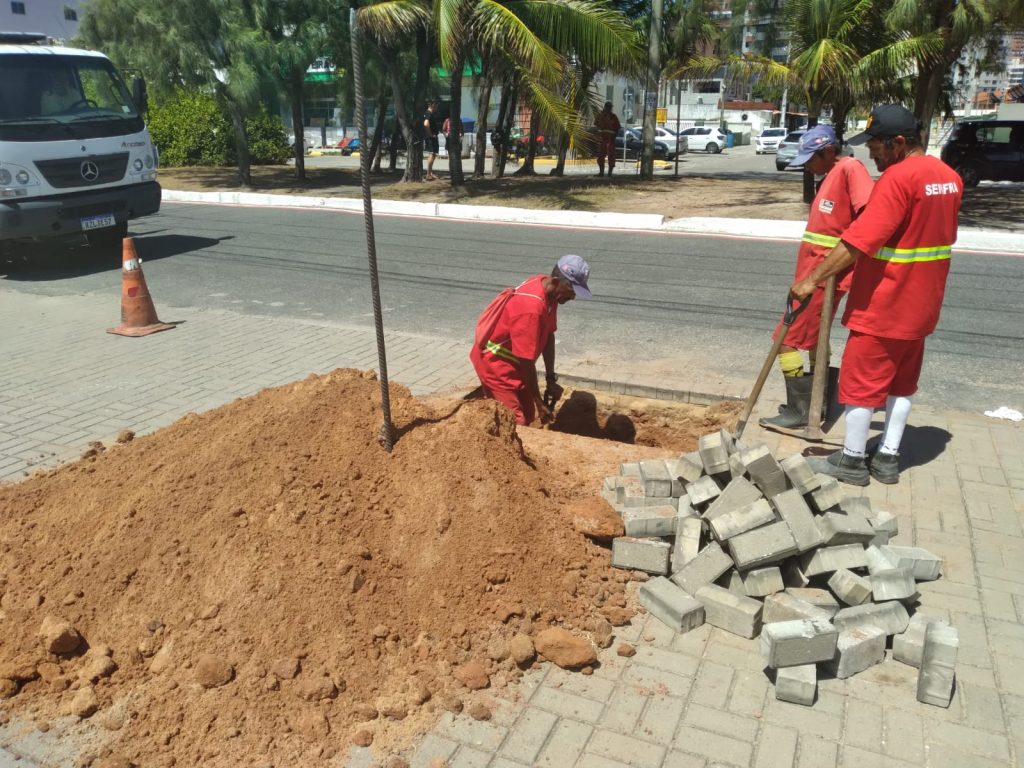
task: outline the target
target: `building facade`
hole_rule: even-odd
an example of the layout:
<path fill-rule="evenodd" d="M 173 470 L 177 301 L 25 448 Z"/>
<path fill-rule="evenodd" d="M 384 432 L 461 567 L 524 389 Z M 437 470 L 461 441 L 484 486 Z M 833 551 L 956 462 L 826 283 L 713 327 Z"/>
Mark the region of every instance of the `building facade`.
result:
<path fill-rule="evenodd" d="M 0 32 L 40 33 L 46 35 L 59 44 L 67 44 L 78 30 L 79 20 L 83 12 L 83 0 L 0 0 Z"/>

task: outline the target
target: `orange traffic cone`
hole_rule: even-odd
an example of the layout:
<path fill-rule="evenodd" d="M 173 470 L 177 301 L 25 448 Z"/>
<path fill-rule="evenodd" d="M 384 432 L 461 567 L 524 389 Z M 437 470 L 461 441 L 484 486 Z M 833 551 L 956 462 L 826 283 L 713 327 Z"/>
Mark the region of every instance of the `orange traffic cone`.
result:
<path fill-rule="evenodd" d="M 141 267 L 141 261 L 137 255 L 133 238 L 129 237 L 123 239 L 123 256 L 121 306 L 121 325 L 115 328 L 107 329 L 108 333 L 133 337 L 142 336 L 174 328 L 173 324 L 162 323 L 157 317 L 155 308 L 151 299 Z"/>

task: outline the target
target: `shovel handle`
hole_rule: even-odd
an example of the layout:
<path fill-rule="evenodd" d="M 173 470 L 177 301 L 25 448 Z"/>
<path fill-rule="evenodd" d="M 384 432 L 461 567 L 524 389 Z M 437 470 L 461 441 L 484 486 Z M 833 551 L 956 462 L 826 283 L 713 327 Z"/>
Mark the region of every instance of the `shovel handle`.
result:
<path fill-rule="evenodd" d="M 806 297 L 794 306 L 794 302 L 787 294 L 785 311 L 782 320 L 783 327 L 776 336 L 768 355 L 763 364 L 751 393 L 738 420 L 734 436 L 736 440 L 741 438 L 746 425 L 784 340 L 786 334 L 785 332 L 810 302 L 811 296 Z"/>

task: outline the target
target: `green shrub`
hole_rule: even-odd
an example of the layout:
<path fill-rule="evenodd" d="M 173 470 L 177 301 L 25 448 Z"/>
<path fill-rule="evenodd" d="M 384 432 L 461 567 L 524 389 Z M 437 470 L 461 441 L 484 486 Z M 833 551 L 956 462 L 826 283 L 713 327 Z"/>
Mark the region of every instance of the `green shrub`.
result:
<path fill-rule="evenodd" d="M 161 164 L 168 167 L 185 166 L 218 166 L 231 165 L 237 162 L 234 133 L 230 117 L 213 96 L 197 91 L 180 90 L 168 101 L 151 105 L 146 121 L 153 140 L 160 152 Z M 285 163 L 290 154 L 285 133 L 280 119 L 261 108 L 259 113 L 246 118 L 245 125 L 252 165 Z"/>

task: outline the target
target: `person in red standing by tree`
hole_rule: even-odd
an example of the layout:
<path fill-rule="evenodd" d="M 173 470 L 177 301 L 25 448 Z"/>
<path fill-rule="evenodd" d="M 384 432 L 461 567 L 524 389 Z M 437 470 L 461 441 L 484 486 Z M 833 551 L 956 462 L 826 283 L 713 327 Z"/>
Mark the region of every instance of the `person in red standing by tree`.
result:
<path fill-rule="evenodd" d="M 598 131 L 598 140 L 597 161 L 599 168 L 599 176 L 604 176 L 605 160 L 607 156 L 608 170 L 608 176 L 611 177 L 615 164 L 615 147 L 614 140 L 621 127 L 619 119 L 612 110 L 612 103 L 608 100 L 604 105 L 603 110 L 595 117 L 595 125 Z"/>

